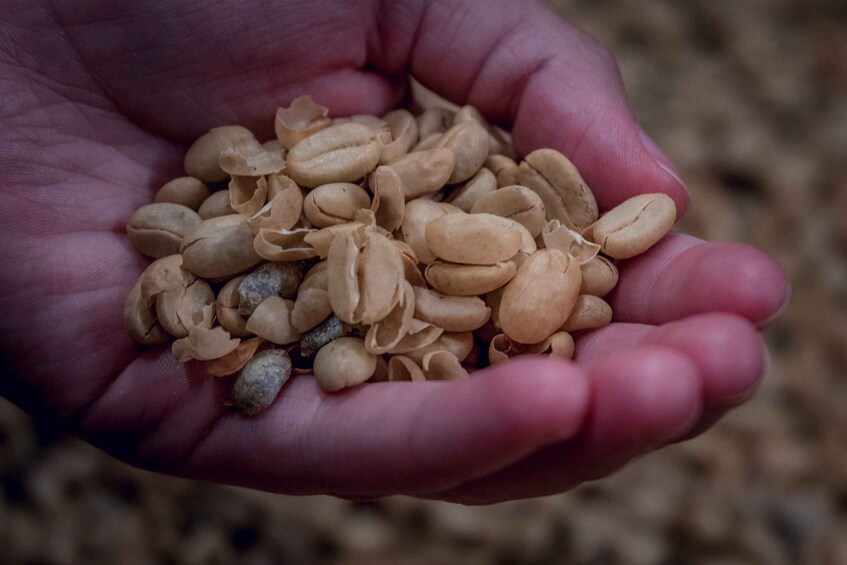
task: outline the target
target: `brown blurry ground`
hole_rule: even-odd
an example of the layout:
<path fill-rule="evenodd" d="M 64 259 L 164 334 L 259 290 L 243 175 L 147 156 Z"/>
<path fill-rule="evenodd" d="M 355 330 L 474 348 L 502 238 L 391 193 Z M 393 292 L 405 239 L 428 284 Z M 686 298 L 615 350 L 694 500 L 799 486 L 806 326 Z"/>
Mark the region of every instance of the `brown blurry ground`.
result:
<path fill-rule="evenodd" d="M 768 377 L 755 399 L 704 436 L 640 460 L 609 479 L 581 487 L 571 494 L 477 509 L 398 498 L 360 505 L 324 497 L 290 498 L 158 476 L 128 468 L 75 439 L 45 428 L 0 400 L 0 563 L 177 564 L 233 563 L 434 564 L 662 563 L 731 564 L 847 563 L 847 261 L 847 5 L 841 0 L 554 1 L 564 16 L 597 36 L 618 56 L 630 95 L 644 126 L 678 164 L 692 190 L 694 205 L 682 229 L 711 240 L 748 242 L 774 255 L 786 269 L 793 284 L 793 301 L 785 316 L 765 333 L 773 358 Z"/>

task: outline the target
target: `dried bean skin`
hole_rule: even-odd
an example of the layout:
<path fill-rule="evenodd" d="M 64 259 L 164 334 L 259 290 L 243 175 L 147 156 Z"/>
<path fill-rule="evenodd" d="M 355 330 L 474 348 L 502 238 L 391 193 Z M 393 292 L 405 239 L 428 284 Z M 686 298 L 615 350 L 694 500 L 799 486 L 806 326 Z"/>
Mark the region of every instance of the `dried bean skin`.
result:
<path fill-rule="evenodd" d="M 422 362 L 424 356 L 435 351 L 446 351 L 450 353 L 460 361 L 464 361 L 471 352 L 473 348 L 474 341 L 472 332 L 443 332 L 439 337 L 432 342 L 422 347 L 415 349 L 404 354 L 407 357 L 418 363 Z"/>
<path fill-rule="evenodd" d="M 238 288 L 246 276 L 242 276 L 232 279 L 223 286 L 219 292 L 216 301 L 216 317 L 221 326 L 233 336 L 242 337 L 246 337 L 252 335 L 246 328 L 246 323 L 247 319 L 238 313 L 238 305 L 239 301 Z"/>
<path fill-rule="evenodd" d="M 186 362 L 193 359 L 207 361 L 221 358 L 226 356 L 238 348 L 241 342 L 219 326 L 212 327 L 214 312 L 214 307 L 210 305 L 203 309 L 203 319 L 190 328 L 186 337 L 178 339 L 171 344 L 171 351 L 179 362 Z"/>
<path fill-rule="evenodd" d="M 408 110 L 402 109 L 398 109 L 387 113 L 383 118 L 391 134 L 391 141 L 387 144 L 383 144 L 382 153 L 380 160 L 380 164 L 384 164 L 393 159 L 407 153 L 418 140 L 418 127 L 414 116 Z"/>
<path fill-rule="evenodd" d="M 403 355 L 395 355 L 390 358 L 388 365 L 388 380 L 393 382 L 396 381 L 408 381 L 417 382 L 426 380 L 423 372 L 416 362 Z"/>
<path fill-rule="evenodd" d="M 230 198 L 230 206 L 236 213 L 251 217 L 262 209 L 267 201 L 268 188 L 266 179 L 263 177 L 239 176 L 233 176 L 230 181 L 228 187 L 228 191 Z"/>
<path fill-rule="evenodd" d="M 394 169 L 386 165 L 377 168 L 368 178 L 368 183 L 374 195 L 371 205 L 371 209 L 374 213 L 377 224 L 391 233 L 396 230 L 402 225 L 405 213 L 405 197 L 403 184 L 399 176 Z"/>
<path fill-rule="evenodd" d="M 124 312 L 124 327 L 135 342 L 141 345 L 154 345 L 163 343 L 168 340 L 168 335 L 157 321 L 155 308 L 141 299 L 141 281 L 139 280 L 129 293 L 125 301 Z"/>
<path fill-rule="evenodd" d="M 287 149 L 294 147 L 300 140 L 329 126 L 331 122 L 327 108 L 313 102 L 310 96 L 306 95 L 297 98 L 286 108 L 280 108 L 276 114 L 275 129 L 279 145 Z"/>
<path fill-rule="evenodd" d="M 434 351 L 429 353 L 422 358 L 421 365 L 426 380 L 457 380 L 469 377 L 467 370 L 462 367 L 458 359 L 448 351 Z"/>
<path fill-rule="evenodd" d="M 274 295 L 263 301 L 254 311 L 247 320 L 246 329 L 256 335 L 278 345 L 285 345 L 297 342 L 302 336 L 293 325 L 291 321 L 291 314 L 295 302 Z"/>
<path fill-rule="evenodd" d="M 365 347 L 368 352 L 378 355 L 390 352 L 398 346 L 411 329 L 415 311 L 416 297 L 414 288 L 408 281 L 404 281 L 400 299 L 391 312 L 384 318 L 371 325 L 365 336 Z"/>
<path fill-rule="evenodd" d="M 220 168 L 233 177 L 237 175 L 255 177 L 278 173 L 285 169 L 285 150 L 281 148 L 268 150 L 256 140 L 252 142 L 243 143 L 238 146 L 224 149 L 219 156 Z"/>
<path fill-rule="evenodd" d="M 215 302 L 215 296 L 209 284 L 203 280 L 192 277 L 185 281 L 185 286 L 174 290 L 160 293 L 156 298 L 156 304 L 157 316 L 162 327 L 171 335 L 178 338 L 188 336 L 189 329 L 203 320 L 203 308 Z"/>

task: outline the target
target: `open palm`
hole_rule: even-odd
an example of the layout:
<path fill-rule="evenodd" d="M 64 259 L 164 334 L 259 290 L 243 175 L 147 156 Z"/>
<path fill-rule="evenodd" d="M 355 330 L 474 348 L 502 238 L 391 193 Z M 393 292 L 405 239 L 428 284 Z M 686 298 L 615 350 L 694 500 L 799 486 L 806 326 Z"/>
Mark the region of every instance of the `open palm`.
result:
<path fill-rule="evenodd" d="M 614 61 L 587 36 L 534 4 L 510 1 L 280 2 L 258 1 L 172 6 L 161 3 L 88 2 L 66 7 L 12 5 L 0 25 L 0 345 L 3 367 L 0 392 L 40 417 L 57 416 L 86 439 L 133 464 L 165 472 L 288 493 L 327 493 L 356 498 L 398 493 L 479 503 L 558 492 L 611 472 L 634 457 L 702 430 L 751 394 L 763 372 L 763 346 L 754 326 L 775 314 L 787 296 L 782 271 L 764 255 L 746 246 L 705 243 L 684 235 L 671 235 L 645 255 L 620 265 L 621 281 L 611 300 L 617 322 L 577 340 L 577 363 L 535 359 L 516 360 L 456 382 L 380 383 L 325 396 L 310 378 L 294 378 L 267 412 L 248 420 L 221 407 L 213 380 L 176 364 L 167 348 L 140 351 L 122 330 L 122 300 L 148 262 L 131 248 L 122 230 L 127 218 L 164 182 L 180 174 L 184 144 L 214 126 L 238 122 L 269 139 L 274 110 L 306 92 L 335 114 L 382 113 L 401 100 L 407 72 L 454 101 L 473 104 L 494 120 L 513 125 L 516 145 L 523 154 L 541 145 L 556 147 L 572 158 L 596 193 L 603 210 L 638 192 L 667 192 L 684 212 L 688 195 L 665 157 L 643 137 L 628 107 Z"/>

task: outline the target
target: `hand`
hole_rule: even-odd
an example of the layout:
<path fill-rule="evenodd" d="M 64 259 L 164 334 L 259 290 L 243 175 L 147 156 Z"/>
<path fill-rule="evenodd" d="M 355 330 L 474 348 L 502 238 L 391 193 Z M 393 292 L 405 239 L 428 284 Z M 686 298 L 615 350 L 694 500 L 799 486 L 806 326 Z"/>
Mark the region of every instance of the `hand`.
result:
<path fill-rule="evenodd" d="M 323 395 L 310 378 L 293 378 L 270 409 L 257 418 L 243 418 L 219 405 L 212 378 L 191 373 L 173 361 L 167 348 L 141 351 L 126 336 L 121 321 L 123 298 L 148 262 L 131 248 L 122 230 L 131 211 L 151 201 L 155 188 L 180 173 L 184 144 L 214 126 L 237 122 L 270 139 L 275 108 L 306 92 L 336 114 L 382 113 L 401 100 L 407 72 L 452 101 L 471 103 L 496 122 L 514 124 L 514 138 L 520 153 L 551 145 L 571 157 L 593 189 L 603 210 L 636 193 L 664 191 L 685 211 L 689 196 L 668 160 L 642 134 L 627 103 L 615 61 L 596 42 L 536 4 L 509 0 L 360 2 L 320 1 L 287 4 L 259 0 L 235 5 L 89 2 L 55 9 L 17 6 L 0 23 L 0 254 L 2 378 L 0 392 L 40 417 L 57 416 L 90 442 L 133 464 L 169 473 L 287 493 L 328 493 L 353 498 L 402 493 L 478 504 L 559 492 L 614 471 L 632 458 L 701 431 L 752 394 L 763 371 L 764 349 L 755 326 L 776 314 L 788 297 L 782 270 L 762 253 L 742 245 L 706 243 L 684 235 L 670 235 L 645 255 L 621 264 L 621 281 L 611 300 L 617 323 L 578 340 L 576 363 L 527 358 L 486 370 L 465 381 L 373 384 L 333 395 Z"/>

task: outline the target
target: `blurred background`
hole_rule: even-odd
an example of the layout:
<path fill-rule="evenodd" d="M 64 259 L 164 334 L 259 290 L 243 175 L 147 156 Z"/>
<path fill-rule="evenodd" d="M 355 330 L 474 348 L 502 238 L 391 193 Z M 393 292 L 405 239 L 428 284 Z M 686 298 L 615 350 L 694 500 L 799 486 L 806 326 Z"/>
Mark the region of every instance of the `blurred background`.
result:
<path fill-rule="evenodd" d="M 586 485 L 567 495 L 474 508 L 397 497 L 370 503 L 352 503 L 325 497 L 291 498 L 159 476 L 129 468 L 58 430 L 43 427 L 0 399 L 0 562 L 11 564 L 215 564 L 219 563 L 434 564 L 444 563 L 483 564 L 847 564 L 847 146 L 847 4 L 842 0 L 555 0 L 550 2 L 562 16 L 600 38 L 618 57 L 630 96 L 645 128 L 678 164 L 693 194 L 693 206 L 681 229 L 711 240 L 745 242 L 768 251 L 784 266 L 793 284 L 793 300 L 785 316 L 765 332 L 773 363 L 758 396 L 699 439 L 654 453 L 605 480 Z"/>

